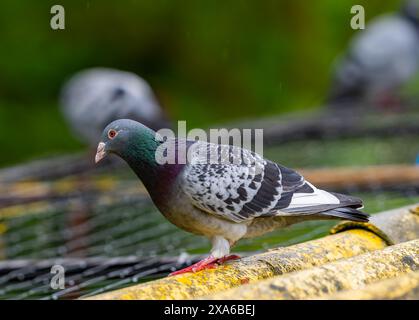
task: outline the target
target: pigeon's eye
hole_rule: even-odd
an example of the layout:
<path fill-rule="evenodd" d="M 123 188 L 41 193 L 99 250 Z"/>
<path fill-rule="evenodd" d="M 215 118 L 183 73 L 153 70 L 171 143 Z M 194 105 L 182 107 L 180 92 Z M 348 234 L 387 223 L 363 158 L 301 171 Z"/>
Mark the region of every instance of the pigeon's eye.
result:
<path fill-rule="evenodd" d="M 113 130 L 115 129 L 110 129 L 108 132 L 108 137 L 111 139 L 115 138 L 117 135 L 117 131 Z"/>

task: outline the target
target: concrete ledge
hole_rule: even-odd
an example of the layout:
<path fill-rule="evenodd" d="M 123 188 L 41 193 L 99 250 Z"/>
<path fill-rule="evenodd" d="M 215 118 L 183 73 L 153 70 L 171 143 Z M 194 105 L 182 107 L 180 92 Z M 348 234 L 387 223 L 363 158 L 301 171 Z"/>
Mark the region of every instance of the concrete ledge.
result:
<path fill-rule="evenodd" d="M 359 290 L 348 290 L 337 293 L 333 295 L 326 296 L 324 299 L 340 300 L 373 300 L 396 299 L 408 300 L 407 299 L 419 300 L 419 271 L 415 272 L 410 272 L 404 275 L 394 278 L 383 280 L 369 285 Z"/>
<path fill-rule="evenodd" d="M 419 270 L 419 239 L 388 247 L 382 250 L 367 253 L 351 258 L 338 261 L 321 266 L 283 276 L 279 276 L 252 284 L 247 285 L 210 296 L 209 299 L 228 299 L 237 300 L 260 299 L 317 299 L 323 296 L 343 290 L 354 289 L 361 289 L 366 285 L 381 280 L 396 277 L 408 272 Z"/>

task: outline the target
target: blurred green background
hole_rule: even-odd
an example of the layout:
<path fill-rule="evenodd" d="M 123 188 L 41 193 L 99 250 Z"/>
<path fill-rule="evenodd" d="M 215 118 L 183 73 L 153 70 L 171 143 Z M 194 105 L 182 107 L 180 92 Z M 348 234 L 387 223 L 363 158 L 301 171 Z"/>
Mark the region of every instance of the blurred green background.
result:
<path fill-rule="evenodd" d="M 161 103 L 173 119 L 187 119 L 189 127 L 210 125 L 240 118 L 250 118 L 273 115 L 296 110 L 319 108 L 328 88 L 331 66 L 336 56 L 344 50 L 354 30 L 350 29 L 351 5 L 360 4 L 366 8 L 366 21 L 381 13 L 397 10 L 400 1 L 359 0 L 275 1 L 175 1 L 167 0 L 145 1 L 26 1 L 2 0 L 0 7 L 0 121 L 0 166 L 49 154 L 80 150 L 84 147 L 72 136 L 58 110 L 57 99 L 61 85 L 72 74 L 81 69 L 96 66 L 112 67 L 136 72 L 150 82 Z M 66 29 L 55 31 L 50 29 L 50 7 L 55 4 L 64 5 L 66 12 Z"/>

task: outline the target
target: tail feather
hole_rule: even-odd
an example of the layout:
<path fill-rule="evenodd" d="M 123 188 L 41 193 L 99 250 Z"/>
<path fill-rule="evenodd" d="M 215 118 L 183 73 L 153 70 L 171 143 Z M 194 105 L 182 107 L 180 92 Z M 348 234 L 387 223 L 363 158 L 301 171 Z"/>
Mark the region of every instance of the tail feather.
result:
<path fill-rule="evenodd" d="M 335 217 L 348 220 L 360 222 L 368 222 L 370 216 L 367 214 L 352 207 L 339 207 L 341 208 L 337 208 L 319 213 L 320 215 L 327 216 Z"/>
<path fill-rule="evenodd" d="M 313 192 L 299 192 L 293 193 L 290 204 L 286 208 L 282 208 L 274 214 L 280 216 L 312 216 L 313 219 L 317 218 L 324 219 L 331 219 L 336 218 L 362 222 L 368 222 L 369 215 L 359 210 L 363 209 L 363 203 L 360 198 L 348 195 L 321 190 L 306 182 Z"/>
<path fill-rule="evenodd" d="M 333 192 L 329 192 L 333 195 L 339 199 L 341 207 L 351 207 L 357 209 L 361 209 L 363 208 L 363 204 L 362 199 L 359 198 L 354 196 L 346 195 L 338 193 Z"/>

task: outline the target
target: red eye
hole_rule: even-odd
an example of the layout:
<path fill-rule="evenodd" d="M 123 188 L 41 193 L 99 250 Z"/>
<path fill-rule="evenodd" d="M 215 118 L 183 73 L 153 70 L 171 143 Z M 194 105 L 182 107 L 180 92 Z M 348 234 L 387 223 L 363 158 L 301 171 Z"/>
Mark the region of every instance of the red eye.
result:
<path fill-rule="evenodd" d="M 117 131 L 116 131 L 112 129 L 108 131 L 108 137 L 111 139 L 115 138 L 117 134 Z"/>

